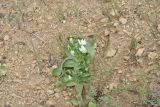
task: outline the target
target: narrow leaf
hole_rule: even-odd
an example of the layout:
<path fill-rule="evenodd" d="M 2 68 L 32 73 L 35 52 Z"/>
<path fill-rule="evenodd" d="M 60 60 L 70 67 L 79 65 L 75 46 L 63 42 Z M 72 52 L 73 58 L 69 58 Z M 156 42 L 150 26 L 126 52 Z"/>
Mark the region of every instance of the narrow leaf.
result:
<path fill-rule="evenodd" d="M 76 91 L 78 96 L 81 96 L 82 95 L 83 85 L 84 84 L 77 84 L 76 87 Z"/>

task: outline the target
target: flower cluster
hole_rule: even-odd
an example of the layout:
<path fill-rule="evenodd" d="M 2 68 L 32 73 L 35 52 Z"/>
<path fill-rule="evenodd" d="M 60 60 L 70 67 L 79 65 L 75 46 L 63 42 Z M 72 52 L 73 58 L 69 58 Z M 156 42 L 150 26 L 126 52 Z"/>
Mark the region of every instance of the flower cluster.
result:
<path fill-rule="evenodd" d="M 80 46 L 79 50 L 81 51 L 79 52 L 86 53 L 87 53 L 87 50 L 85 46 L 87 45 L 85 44 L 87 44 L 85 39 L 80 39 L 82 40 L 78 40 L 78 42 Z"/>
<path fill-rule="evenodd" d="M 75 98 L 76 103 L 80 105 L 81 106 L 83 102 L 82 92 L 83 90 L 84 84 L 92 82 L 91 81 L 91 76 L 90 72 L 91 68 L 90 69 L 93 59 L 94 61 L 95 52 L 96 52 L 95 48 L 96 44 L 96 37 L 93 35 L 89 36 L 88 37 L 88 42 L 86 42 L 86 40 L 84 38 L 76 36 L 77 37 L 68 37 L 67 41 L 68 45 L 68 46 L 65 50 L 66 55 L 63 61 L 59 67 L 52 70 L 52 75 L 55 76 L 59 76 L 61 77 L 60 81 L 58 85 L 59 87 L 63 88 L 66 86 L 74 87 L 76 88 L 76 92 L 77 94 Z"/>
<path fill-rule="evenodd" d="M 79 49 L 77 50 L 84 54 L 88 52 L 87 51 L 86 47 L 87 43 L 85 39 L 80 38 L 76 40 L 75 41 L 73 37 L 69 37 L 69 39 L 68 39 L 70 44 L 68 46 L 68 50 L 69 50 L 71 55 L 74 56 L 76 52 L 76 49 Z"/>

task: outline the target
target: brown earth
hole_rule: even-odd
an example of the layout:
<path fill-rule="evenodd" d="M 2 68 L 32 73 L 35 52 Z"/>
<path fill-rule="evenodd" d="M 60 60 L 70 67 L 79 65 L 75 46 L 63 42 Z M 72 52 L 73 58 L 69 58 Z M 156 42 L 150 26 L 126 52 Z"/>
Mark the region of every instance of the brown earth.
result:
<path fill-rule="evenodd" d="M 159 76 L 160 74 L 157 67 L 160 63 L 160 4 L 159 0 L 83 0 L 0 0 L 0 60 L 5 62 L 9 69 L 5 76 L 0 77 L 0 107 L 75 107 L 68 101 L 72 98 L 71 88 L 62 91 L 56 87 L 57 78 L 51 76 L 48 66 L 48 62 L 51 58 L 54 62 L 55 65 L 60 63 L 63 57 L 62 44 L 58 41 L 58 37 L 61 36 L 65 37 L 69 35 L 79 35 L 87 36 L 94 33 L 97 37 L 97 52 L 93 69 L 93 78 L 96 84 L 95 86 L 103 90 L 107 89 L 112 90 L 117 87 L 140 82 L 143 77 L 147 76 L 148 85 L 143 89 L 150 90 L 160 90 L 160 80 Z M 137 93 L 132 90 L 131 92 L 123 92 L 112 96 L 115 100 L 121 102 L 122 107 L 143 107 Z M 136 47 L 130 46 L 133 35 L 135 37 L 137 43 Z M 111 107 L 107 104 L 103 104 L 99 107 Z"/>

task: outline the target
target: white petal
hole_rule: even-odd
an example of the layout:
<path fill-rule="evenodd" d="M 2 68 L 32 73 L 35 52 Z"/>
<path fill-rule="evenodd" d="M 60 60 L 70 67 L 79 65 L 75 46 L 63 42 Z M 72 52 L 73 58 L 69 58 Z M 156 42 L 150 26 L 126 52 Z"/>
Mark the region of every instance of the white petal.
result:
<path fill-rule="evenodd" d="M 79 49 L 82 53 L 87 53 L 87 52 L 86 48 L 82 45 Z"/>
<path fill-rule="evenodd" d="M 78 43 L 81 45 L 86 45 L 86 40 L 84 39 L 80 39 L 82 40 L 78 40 Z"/>
<path fill-rule="evenodd" d="M 73 55 L 76 53 L 72 50 L 70 51 L 71 55 L 75 56 Z"/>
<path fill-rule="evenodd" d="M 81 40 L 78 39 L 78 42 L 81 46 Z"/>
<path fill-rule="evenodd" d="M 70 43 L 73 43 L 73 38 L 69 38 Z"/>
<path fill-rule="evenodd" d="M 82 39 L 81 42 L 82 45 L 86 45 L 86 43 L 85 39 Z"/>
<path fill-rule="evenodd" d="M 72 80 L 72 77 L 70 75 L 68 76 L 69 80 Z"/>

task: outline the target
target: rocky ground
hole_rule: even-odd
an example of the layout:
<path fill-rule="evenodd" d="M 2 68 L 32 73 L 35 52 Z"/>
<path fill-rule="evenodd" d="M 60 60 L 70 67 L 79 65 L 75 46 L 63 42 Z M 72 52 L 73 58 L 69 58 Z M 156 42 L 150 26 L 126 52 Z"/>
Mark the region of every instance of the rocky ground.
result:
<path fill-rule="evenodd" d="M 74 107 L 69 101 L 72 97 L 74 93 L 71 93 L 74 89 L 68 88 L 62 91 L 56 87 L 57 78 L 51 76 L 49 59 L 53 61 L 55 66 L 60 63 L 61 63 L 63 56 L 62 44 L 58 40 L 59 36 L 65 37 L 69 35 L 74 35 L 76 34 L 86 36 L 94 33 L 97 37 L 97 52 L 93 68 L 93 78 L 95 83 L 95 87 L 99 87 L 100 91 L 110 90 L 111 92 L 118 87 L 127 86 L 138 83 L 138 86 L 133 87 L 129 91 L 111 95 L 113 99 L 121 103 L 122 107 L 149 107 L 141 103 L 143 98 L 141 96 L 146 90 L 155 91 L 160 91 L 160 32 L 160 0 L 78 0 L 0 0 L 0 63 L 5 64 L 8 68 L 8 72 L 4 75 L 0 77 L 0 107 Z M 98 104 L 102 107 L 118 107 L 121 105 L 109 106 L 109 104 Z"/>

